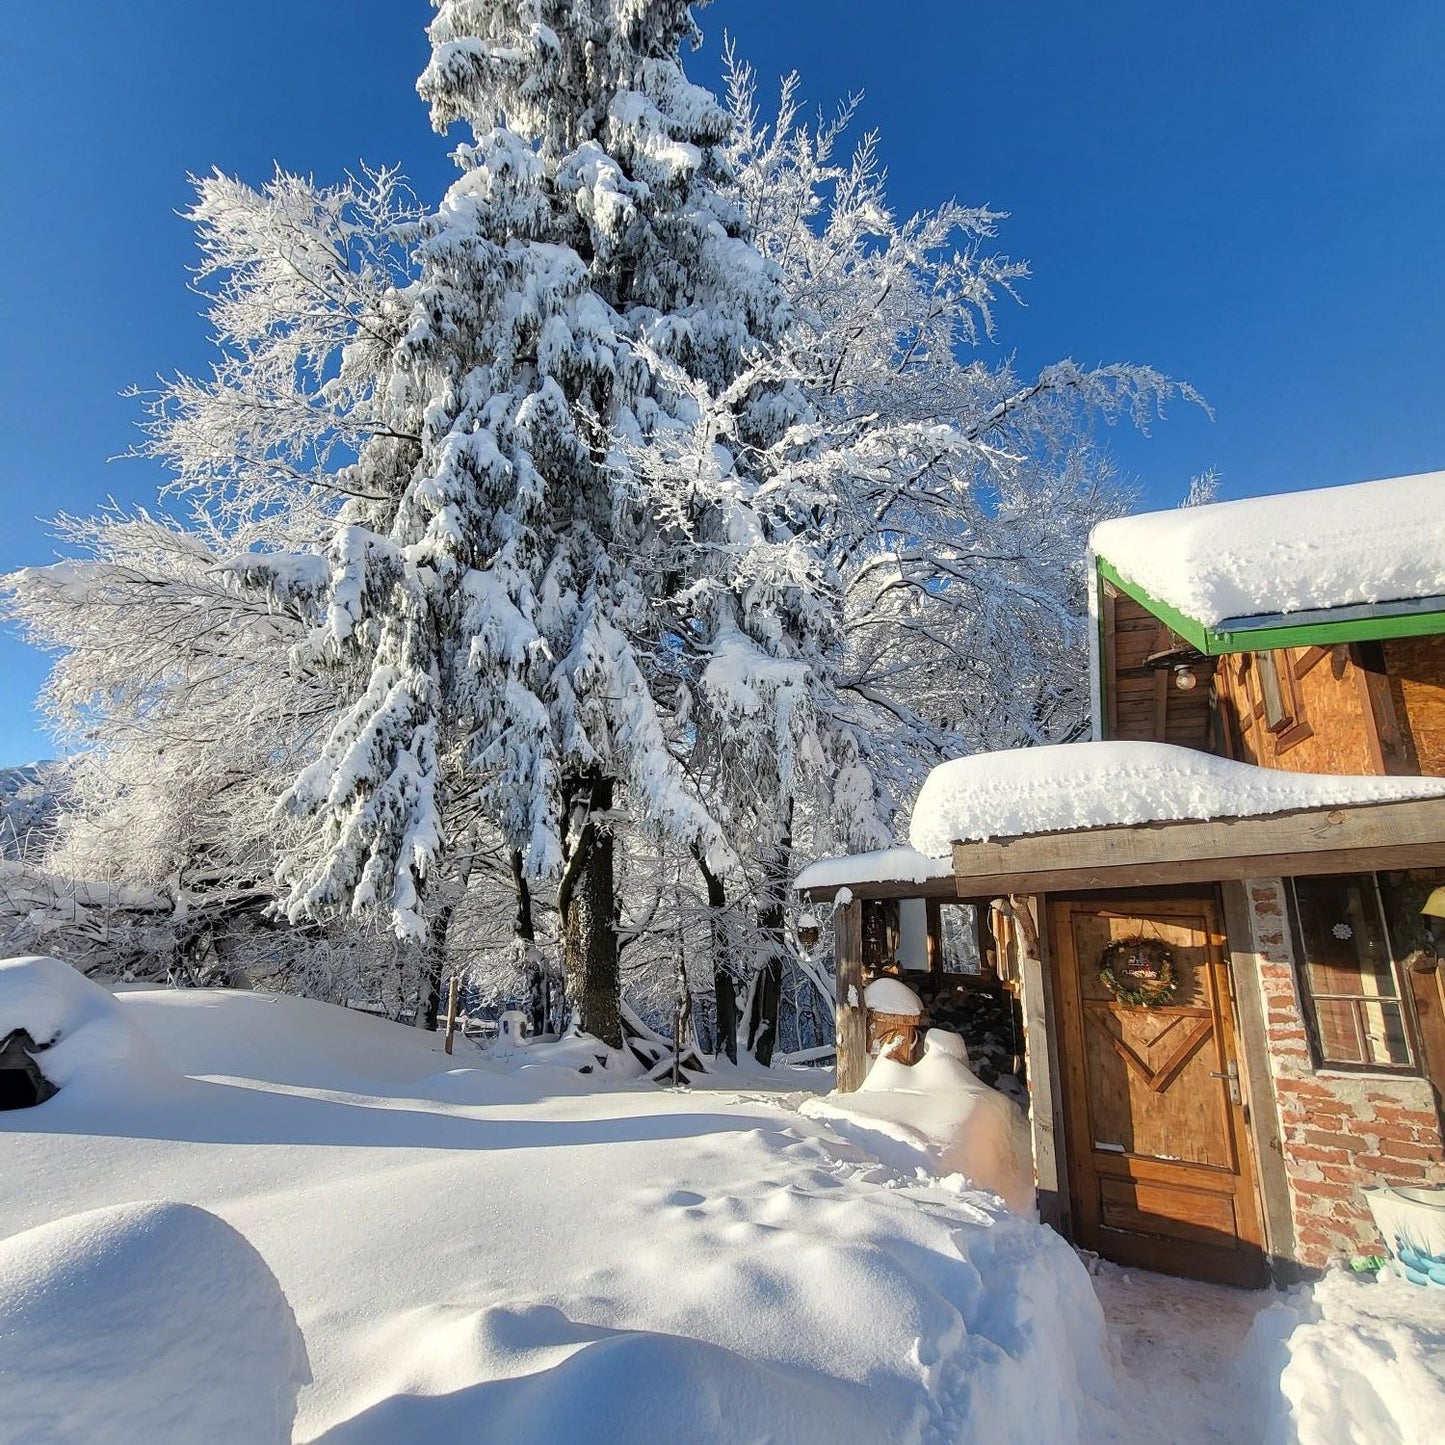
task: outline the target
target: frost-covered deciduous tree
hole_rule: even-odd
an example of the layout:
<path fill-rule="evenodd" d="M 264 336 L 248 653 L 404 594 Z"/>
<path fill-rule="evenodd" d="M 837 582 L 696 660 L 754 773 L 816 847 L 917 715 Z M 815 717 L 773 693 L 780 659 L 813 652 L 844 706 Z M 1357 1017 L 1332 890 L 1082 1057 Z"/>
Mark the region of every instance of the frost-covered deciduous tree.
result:
<path fill-rule="evenodd" d="M 751 647 L 751 629 L 733 627 L 726 665 L 715 658 L 694 695 L 689 764 L 732 825 L 743 856 L 734 880 L 702 875 L 720 927 L 741 895 L 752 900 L 753 946 L 740 951 L 748 1044 L 766 1056 L 787 952 L 784 918 L 795 853 L 876 847 L 931 765 L 949 755 L 1074 737 L 1085 721 L 1082 552 L 1090 525 L 1128 503 L 1094 437 L 1095 423 L 1127 417 L 1143 427 L 1170 394 L 1194 395 L 1146 367 L 1053 365 L 1030 380 L 980 356 L 998 307 L 1028 270 L 989 250 L 1000 216 L 954 203 L 901 221 L 889 208 L 874 135 L 839 157 L 854 107 L 817 129 L 798 123 L 797 79 L 787 80 L 777 121 L 760 123 L 750 71 L 733 63 L 729 88 L 733 185 L 758 249 L 781 269 L 789 298 L 789 326 L 727 394 L 698 398 L 692 429 L 655 440 L 636 469 L 724 495 L 732 476 L 715 461 L 732 428 L 729 400 L 761 385 L 796 402 L 789 425 L 750 458 L 749 518 L 765 513 L 770 527 L 754 552 L 744 530 L 709 551 L 729 609 L 761 593 L 764 626 L 788 611 L 787 648 Z M 718 1018 L 727 1020 L 735 984 L 718 970 Z M 711 540 L 681 528 L 682 546 L 707 548 Z M 774 544 L 786 534 L 793 550 L 784 560 Z"/>
<path fill-rule="evenodd" d="M 1141 365 L 1086 368 L 1064 360 L 1028 379 L 980 354 L 995 332 L 996 310 L 1027 274 L 1026 266 L 990 251 L 1001 214 L 953 203 L 901 220 L 888 205 L 876 134 L 839 154 L 856 107 L 846 105 L 834 122 L 810 128 L 799 121 L 797 77 L 785 81 L 776 120 L 760 121 L 751 70 L 730 64 L 731 154 L 741 199 L 759 249 L 785 272 L 792 318 L 777 358 L 813 409 L 812 433 L 794 429 L 771 462 L 796 488 L 805 476 L 813 486 L 815 536 L 845 595 L 848 660 L 836 679 L 838 705 L 864 744 L 869 765 L 896 801 L 908 799 L 929 764 L 956 753 L 1066 739 L 1085 716 L 1082 575 L 1084 544 L 1093 522 L 1127 508 L 1129 498 L 1097 443 L 1096 425 L 1126 418 L 1145 428 L 1172 394 L 1197 402 L 1196 393 Z"/>
<path fill-rule="evenodd" d="M 58 653 L 43 700 L 58 732 L 80 747 L 48 866 L 98 897 L 100 885 L 168 900 L 161 923 L 121 907 L 104 929 L 120 972 L 195 977 L 218 948 L 242 971 L 334 998 L 360 994 L 394 1012 L 411 1005 L 405 979 L 411 960 L 359 922 L 291 932 L 266 925 L 278 848 L 315 848 L 314 831 L 275 817 L 276 797 L 325 735 L 343 698 L 342 675 L 294 663 L 313 614 L 300 598 L 284 602 L 239 583 L 230 559 L 260 552 L 304 554 L 325 538 L 342 497 L 331 460 L 354 450 L 375 424 L 366 351 L 392 330 L 407 214 L 392 174 L 383 171 L 327 188 L 282 173 L 257 190 L 217 175 L 199 181 L 193 212 L 203 256 L 197 275 L 222 355 L 208 378 L 178 377 L 151 400 L 145 453 L 165 462 L 191 505 L 184 519 L 109 511 L 87 520 L 61 518 L 56 530 L 73 559 L 5 578 L 4 609 L 38 645 Z"/>
<path fill-rule="evenodd" d="M 202 981 L 241 976 L 293 985 L 318 996 L 348 998 L 366 981 L 365 998 L 398 1011 L 406 1002 L 405 957 L 365 928 L 279 930 L 264 917 L 276 894 L 272 876 L 278 842 L 299 843 L 297 828 L 277 824 L 274 799 L 337 709 L 334 678 L 289 672 L 286 648 L 306 631 L 301 618 L 235 586 L 222 565 L 231 537 L 143 514 L 106 513 L 85 522 L 62 518 L 59 534 L 78 555 L 61 564 L 22 571 L 5 580 L 6 606 L 33 641 L 59 653 L 42 699 L 57 730 L 82 746 L 64 769 L 57 823 L 29 874 L 14 877 L 0 902 L 19 943 L 63 947 L 78 963 L 118 976 Z"/>

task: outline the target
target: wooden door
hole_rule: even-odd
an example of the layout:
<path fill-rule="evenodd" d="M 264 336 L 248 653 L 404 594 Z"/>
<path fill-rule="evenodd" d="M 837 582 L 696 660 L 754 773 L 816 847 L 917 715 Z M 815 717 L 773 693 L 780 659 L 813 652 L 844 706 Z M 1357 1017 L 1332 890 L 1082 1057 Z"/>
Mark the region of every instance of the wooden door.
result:
<path fill-rule="evenodd" d="M 1075 1242 L 1119 1263 L 1245 1286 L 1268 1282 L 1243 1098 L 1245 1071 L 1239 1058 L 1224 944 L 1217 907 L 1211 899 L 1119 900 L 1055 901 L 1050 910 L 1066 1124 L 1066 1146 Z M 1112 940 L 1139 937 L 1159 939 L 1171 953 L 1178 983 L 1168 1005 L 1136 1006 L 1118 1002 L 1100 978 L 1099 957 Z"/>

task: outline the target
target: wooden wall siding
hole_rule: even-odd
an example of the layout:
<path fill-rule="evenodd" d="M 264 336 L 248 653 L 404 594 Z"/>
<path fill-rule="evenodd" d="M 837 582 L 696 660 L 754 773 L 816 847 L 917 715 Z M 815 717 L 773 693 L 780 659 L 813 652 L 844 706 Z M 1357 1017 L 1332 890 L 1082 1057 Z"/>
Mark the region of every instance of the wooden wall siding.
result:
<path fill-rule="evenodd" d="M 1395 711 L 1413 767 L 1408 770 L 1427 776 L 1445 776 L 1445 636 L 1437 636 L 1392 640 L 1383 643 L 1384 661 Z"/>
<path fill-rule="evenodd" d="M 1380 1184 L 1445 1183 L 1445 1150 L 1432 1087 L 1426 1078 L 1314 1070 L 1300 1008 L 1293 943 L 1287 919 L 1283 884 L 1276 880 L 1252 880 L 1245 885 L 1248 940 L 1231 939 L 1232 947 L 1248 947 L 1258 958 L 1258 975 L 1298 1262 L 1314 1268 L 1353 1254 L 1378 1252 L 1381 1247 L 1362 1191 Z"/>
<path fill-rule="evenodd" d="M 1210 750 L 1210 685 L 1214 664 L 1212 659 L 1200 659 L 1192 668 L 1198 685 L 1187 693 L 1175 687 L 1171 669 L 1147 666 L 1147 657 L 1167 649 L 1171 635 L 1164 625 L 1135 600 L 1106 584 L 1103 618 L 1107 711 L 1105 717 L 1105 737 L 1112 739 L 1168 742 L 1205 751 Z"/>
<path fill-rule="evenodd" d="M 1221 658 L 1214 679 L 1221 717 L 1231 745 L 1223 750 L 1249 763 L 1290 771 L 1353 775 L 1379 774 L 1388 770 L 1373 742 L 1375 728 L 1370 705 L 1369 679 L 1352 647 L 1342 645 L 1332 648 L 1285 649 L 1272 654 L 1293 725 L 1274 731 L 1267 728 L 1258 654 L 1234 654 Z"/>

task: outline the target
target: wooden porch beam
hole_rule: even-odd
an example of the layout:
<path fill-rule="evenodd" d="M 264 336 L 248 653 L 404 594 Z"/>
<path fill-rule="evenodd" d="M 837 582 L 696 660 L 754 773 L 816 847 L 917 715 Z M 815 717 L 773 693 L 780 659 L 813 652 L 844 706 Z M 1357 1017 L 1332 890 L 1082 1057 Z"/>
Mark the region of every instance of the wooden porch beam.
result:
<path fill-rule="evenodd" d="M 1119 863 L 1000 873 L 972 873 L 958 878 L 958 900 L 1023 892 L 1046 893 L 1239 881 L 1260 876 L 1289 877 L 1416 868 L 1427 869 L 1445 868 L 1445 842 L 1429 845 L 1275 854 L 1137 864 Z"/>

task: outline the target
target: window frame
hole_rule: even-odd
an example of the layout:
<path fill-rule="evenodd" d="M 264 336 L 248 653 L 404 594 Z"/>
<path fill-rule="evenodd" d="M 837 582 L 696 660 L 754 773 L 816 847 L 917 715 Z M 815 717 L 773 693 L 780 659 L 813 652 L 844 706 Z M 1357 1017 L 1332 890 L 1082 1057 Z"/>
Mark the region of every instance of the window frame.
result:
<path fill-rule="evenodd" d="M 1302 1019 L 1308 1037 L 1314 1070 L 1389 1077 L 1422 1077 L 1423 1063 L 1409 996 L 1388 923 L 1377 873 L 1352 873 L 1309 875 L 1285 879 L 1290 923 L 1295 942 L 1295 972 Z M 1311 967 L 1296 887 L 1300 881 L 1314 882 L 1325 879 L 1365 882 L 1368 905 L 1372 905 L 1376 927 L 1383 942 L 1389 979 L 1395 989 L 1394 995 L 1316 991 L 1311 977 Z M 1404 1063 L 1341 1060 L 1326 1055 L 1315 1003 L 1320 1000 L 1353 1004 L 1351 1015 L 1357 1041 L 1362 1044 L 1369 1038 L 1362 1017 L 1362 1005 L 1370 1003 L 1395 1005 L 1408 1058 Z"/>

